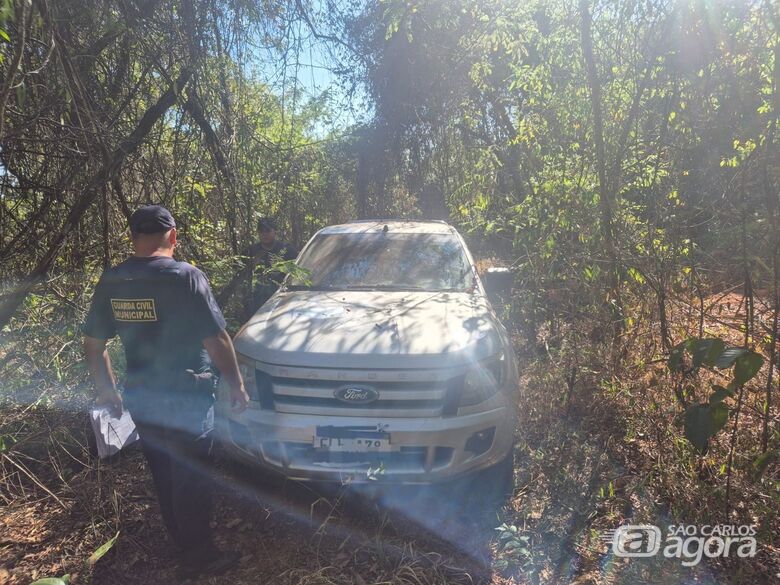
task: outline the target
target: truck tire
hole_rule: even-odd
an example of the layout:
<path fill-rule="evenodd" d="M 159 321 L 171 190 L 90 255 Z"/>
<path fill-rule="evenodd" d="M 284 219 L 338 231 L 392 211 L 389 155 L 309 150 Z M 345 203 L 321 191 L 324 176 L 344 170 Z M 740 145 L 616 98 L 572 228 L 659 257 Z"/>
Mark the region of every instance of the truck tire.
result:
<path fill-rule="evenodd" d="M 483 486 L 486 502 L 486 504 L 500 507 L 512 496 L 514 489 L 514 448 L 501 461 L 490 467 L 478 473 L 479 479 L 479 485 Z"/>
<path fill-rule="evenodd" d="M 463 510 L 470 514 L 480 515 L 493 512 L 504 505 L 511 496 L 514 489 L 514 461 L 513 450 L 503 459 L 490 467 L 460 479 L 453 495 L 457 496 Z"/>

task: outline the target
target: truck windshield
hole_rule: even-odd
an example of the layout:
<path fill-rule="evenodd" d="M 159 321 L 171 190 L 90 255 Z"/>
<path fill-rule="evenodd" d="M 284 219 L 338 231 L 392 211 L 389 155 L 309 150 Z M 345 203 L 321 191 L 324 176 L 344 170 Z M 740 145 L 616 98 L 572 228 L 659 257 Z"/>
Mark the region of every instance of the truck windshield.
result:
<path fill-rule="evenodd" d="M 310 272 L 307 278 L 293 278 L 287 286 L 292 289 L 335 290 L 414 290 L 437 291 L 464 291 L 472 286 L 472 269 L 458 237 L 447 234 L 407 233 L 345 233 L 339 234 L 321 234 L 312 241 L 300 258 L 298 265 Z"/>

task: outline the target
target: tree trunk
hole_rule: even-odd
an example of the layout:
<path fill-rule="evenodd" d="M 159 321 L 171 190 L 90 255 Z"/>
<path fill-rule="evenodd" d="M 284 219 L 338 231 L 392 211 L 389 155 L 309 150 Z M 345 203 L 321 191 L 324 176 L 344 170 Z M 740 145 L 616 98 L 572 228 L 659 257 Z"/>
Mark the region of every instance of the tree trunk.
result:
<path fill-rule="evenodd" d="M 607 301 L 610 305 L 613 315 L 613 331 L 616 339 L 622 330 L 622 318 L 623 308 L 620 294 L 619 267 L 615 242 L 613 220 L 614 204 L 606 172 L 606 157 L 604 144 L 601 89 L 592 37 L 592 22 L 587 0 L 579 0 L 581 16 L 581 39 L 591 99 L 598 178 L 600 216 L 600 229 L 609 266 L 609 273 L 607 285 Z"/>

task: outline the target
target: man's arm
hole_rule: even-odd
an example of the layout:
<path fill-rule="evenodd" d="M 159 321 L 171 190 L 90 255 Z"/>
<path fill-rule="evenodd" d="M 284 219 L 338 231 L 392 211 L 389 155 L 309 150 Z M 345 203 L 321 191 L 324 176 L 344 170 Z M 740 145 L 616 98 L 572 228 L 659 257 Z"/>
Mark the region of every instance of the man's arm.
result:
<path fill-rule="evenodd" d="M 97 390 L 97 403 L 107 405 L 112 409 L 115 416 L 121 416 L 123 408 L 122 399 L 116 388 L 116 382 L 113 372 L 109 355 L 106 346 L 108 340 L 84 336 L 84 350 L 89 370 Z"/>
<path fill-rule="evenodd" d="M 242 412 L 248 407 L 249 397 L 244 387 L 238 367 L 235 351 L 230 337 L 225 330 L 221 330 L 216 336 L 203 338 L 203 344 L 214 364 L 219 370 L 230 386 L 231 392 L 231 402 L 235 412 Z"/>

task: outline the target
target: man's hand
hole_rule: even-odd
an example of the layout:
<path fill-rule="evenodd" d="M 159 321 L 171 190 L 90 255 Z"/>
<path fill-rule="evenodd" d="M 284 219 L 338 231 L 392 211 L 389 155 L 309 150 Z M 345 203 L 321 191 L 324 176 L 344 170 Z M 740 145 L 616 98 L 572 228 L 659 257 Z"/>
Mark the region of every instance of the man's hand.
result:
<path fill-rule="evenodd" d="M 238 366 L 234 349 L 230 336 L 223 330 L 214 336 L 203 339 L 203 344 L 215 366 L 219 369 L 223 378 L 230 387 L 230 396 L 233 412 L 238 413 L 243 412 L 247 408 L 249 400 Z"/>
<path fill-rule="evenodd" d="M 116 388 L 116 382 L 111 365 L 111 361 L 106 346 L 107 340 L 85 336 L 84 341 L 84 350 L 89 369 L 98 391 L 96 404 L 108 406 L 111 410 L 112 414 L 117 417 L 121 416 L 123 409 L 122 399 Z"/>
<path fill-rule="evenodd" d="M 248 405 L 250 399 L 242 383 L 242 385 L 238 388 L 231 388 L 230 394 L 232 411 L 237 414 L 242 412 L 247 409 Z"/>
<path fill-rule="evenodd" d="M 107 406 L 114 417 L 118 418 L 122 415 L 123 409 L 123 402 L 121 396 L 117 390 L 113 388 L 109 388 L 99 392 L 96 402 L 96 405 L 103 406 Z"/>

